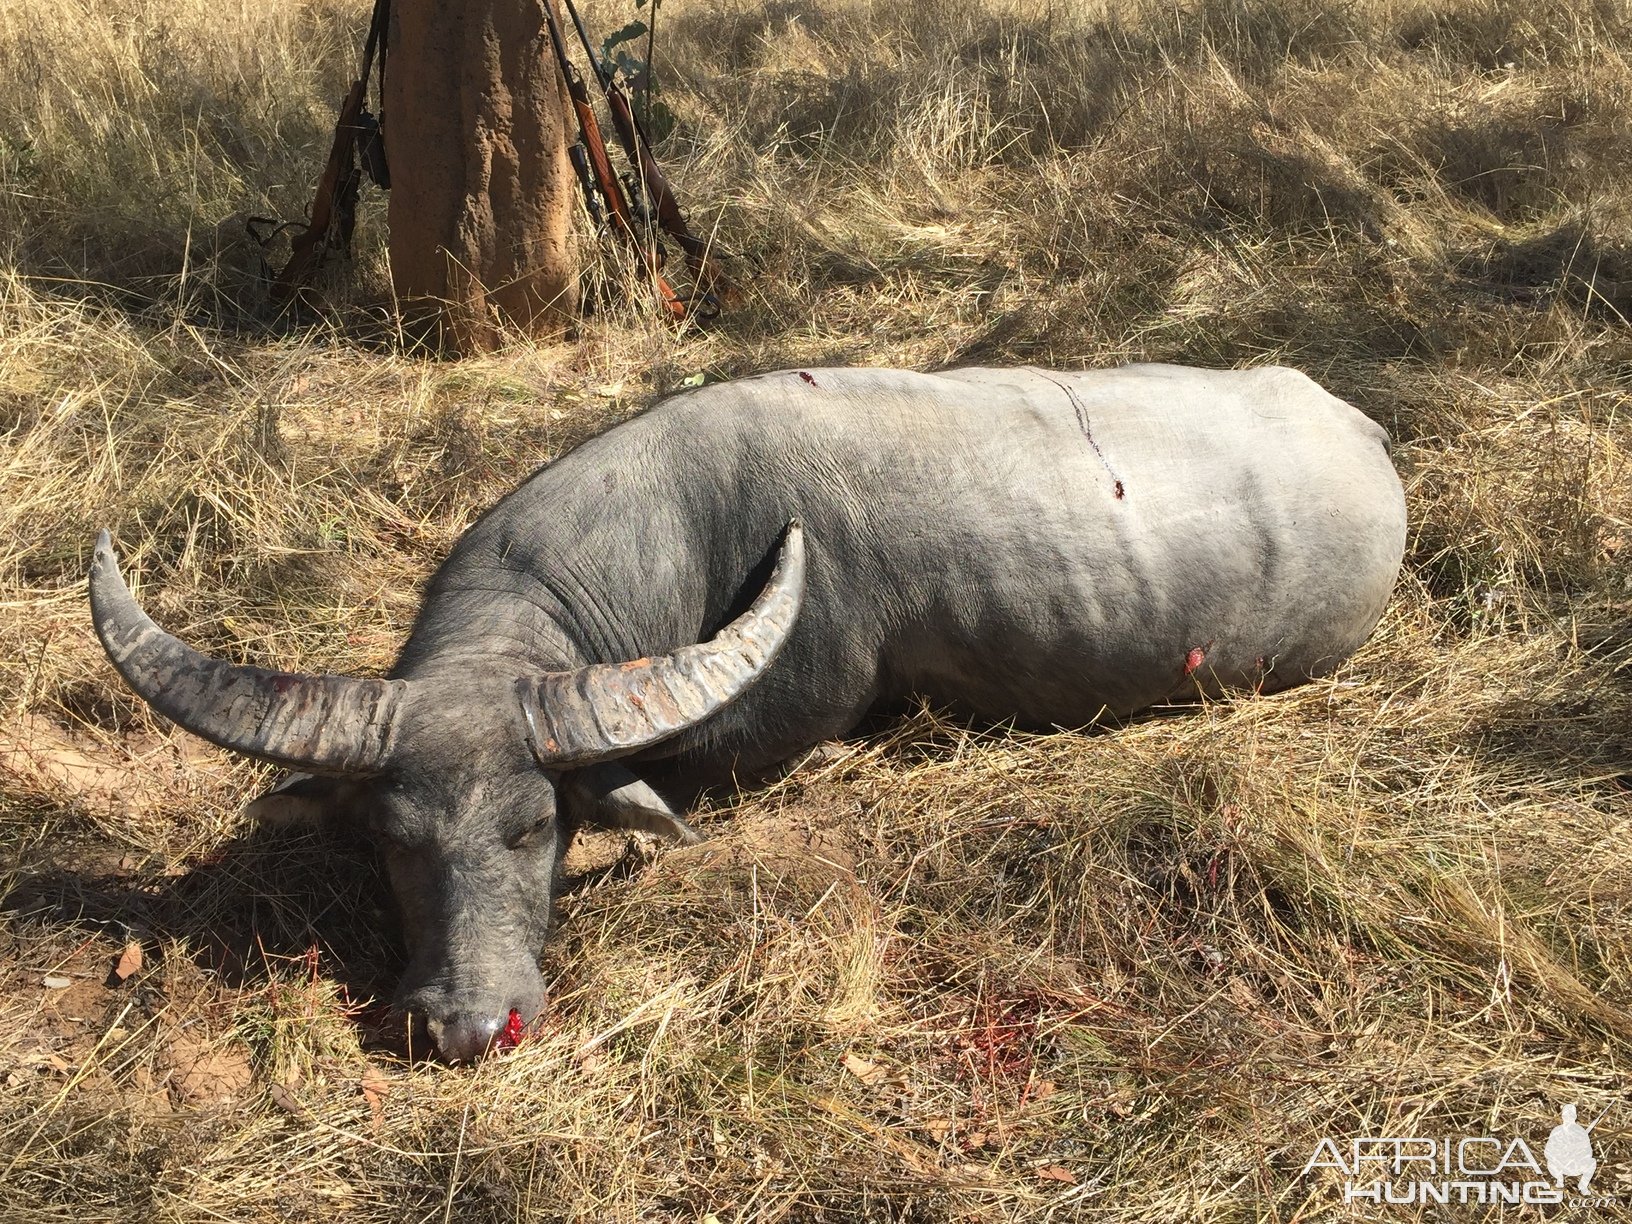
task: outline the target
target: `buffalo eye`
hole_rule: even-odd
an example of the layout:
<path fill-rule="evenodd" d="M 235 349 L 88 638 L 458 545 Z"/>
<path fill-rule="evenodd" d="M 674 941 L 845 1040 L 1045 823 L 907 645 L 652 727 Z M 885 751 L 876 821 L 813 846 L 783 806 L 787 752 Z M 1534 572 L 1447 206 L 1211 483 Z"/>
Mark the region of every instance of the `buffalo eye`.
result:
<path fill-rule="evenodd" d="M 416 824 L 397 817 L 382 805 L 377 805 L 370 815 L 367 826 L 377 846 L 386 854 L 399 855 L 413 852 L 425 846 L 421 828 Z"/>
<path fill-rule="evenodd" d="M 401 855 L 409 853 L 411 849 L 406 839 L 390 827 L 382 825 L 374 825 L 372 830 L 376 843 L 382 852 L 388 855 Z"/>
<path fill-rule="evenodd" d="M 508 847 L 513 850 L 520 850 L 529 846 L 550 829 L 553 824 L 553 816 L 546 816 L 539 819 L 529 826 L 510 837 L 507 843 Z"/>

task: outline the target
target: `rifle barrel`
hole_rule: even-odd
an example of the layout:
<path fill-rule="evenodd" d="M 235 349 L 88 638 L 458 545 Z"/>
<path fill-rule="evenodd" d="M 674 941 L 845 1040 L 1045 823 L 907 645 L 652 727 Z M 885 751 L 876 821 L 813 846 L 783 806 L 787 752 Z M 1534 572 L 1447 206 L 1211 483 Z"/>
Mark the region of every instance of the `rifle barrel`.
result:
<path fill-rule="evenodd" d="M 566 54 L 563 37 L 549 0 L 545 0 L 544 8 L 552 43 L 573 105 L 585 158 L 612 220 L 612 226 L 629 246 L 656 289 L 666 311 L 677 321 L 683 320 L 687 312 L 686 304 L 662 274 L 660 250 L 643 235 L 633 216 L 629 200 L 613 169 L 585 83 Z M 576 22 L 578 16 L 567 0 Z"/>

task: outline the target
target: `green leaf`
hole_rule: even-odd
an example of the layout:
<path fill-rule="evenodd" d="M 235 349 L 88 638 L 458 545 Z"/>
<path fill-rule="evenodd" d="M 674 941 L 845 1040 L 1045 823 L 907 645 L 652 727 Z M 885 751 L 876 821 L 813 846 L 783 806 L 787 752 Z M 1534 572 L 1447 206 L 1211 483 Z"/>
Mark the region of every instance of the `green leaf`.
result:
<path fill-rule="evenodd" d="M 634 41 L 645 36 L 648 30 L 646 23 L 639 20 L 634 20 L 613 32 L 604 40 L 601 48 L 603 58 L 609 58 L 612 49 L 624 43 Z"/>
<path fill-rule="evenodd" d="M 648 94 L 646 98 L 646 112 L 644 121 L 647 127 L 648 134 L 654 142 L 662 142 L 672 133 L 679 121 L 674 111 L 658 97 Z"/>
<path fill-rule="evenodd" d="M 637 93 L 643 93 L 649 89 L 649 67 L 645 60 L 626 51 L 619 51 L 609 60 L 609 67 L 622 74 L 630 89 Z"/>

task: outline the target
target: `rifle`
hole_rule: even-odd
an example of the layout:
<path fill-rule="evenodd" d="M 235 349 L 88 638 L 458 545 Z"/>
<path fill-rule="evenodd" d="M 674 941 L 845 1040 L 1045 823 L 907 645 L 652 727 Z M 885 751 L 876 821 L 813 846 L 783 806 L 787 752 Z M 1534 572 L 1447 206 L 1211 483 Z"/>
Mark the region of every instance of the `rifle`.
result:
<path fill-rule="evenodd" d="M 739 297 L 739 292 L 726 277 L 711 252 L 709 244 L 692 233 L 684 218 L 672 187 L 653 155 L 649 138 L 636 116 L 625 91 L 594 52 L 584 23 L 573 0 L 563 0 L 582 45 L 607 101 L 616 131 L 630 163 L 635 170 L 645 198 L 655 212 L 658 223 L 684 251 L 698 287 L 713 310 L 717 313 L 716 293 L 729 300 Z"/>
<path fill-rule="evenodd" d="M 583 79 L 567 56 L 564 40 L 550 0 L 544 0 L 543 7 L 553 48 L 575 112 L 583 154 L 572 158 L 585 190 L 592 217 L 596 210 L 593 201 L 597 192 L 604 202 L 614 228 L 629 245 L 656 288 L 665 310 L 677 322 L 683 321 L 688 312 L 687 304 L 661 274 L 662 255 L 660 249 L 642 233 L 631 210 L 629 201 L 614 171 Z"/>
<path fill-rule="evenodd" d="M 589 162 L 586 148 L 581 141 L 572 144 L 568 149 L 569 159 L 582 188 L 586 209 L 589 214 L 592 224 L 598 231 L 604 223 L 604 211 L 599 195 L 599 191 Z"/>
<path fill-rule="evenodd" d="M 274 278 L 269 292 L 271 300 L 278 304 L 285 302 L 308 283 L 330 250 L 349 246 L 359 188 L 359 175 L 355 158 L 356 133 L 354 125 L 363 104 L 367 79 L 359 79 L 353 85 L 342 106 L 333 145 L 314 197 L 310 220 L 292 240 L 290 258 Z"/>
<path fill-rule="evenodd" d="M 282 305 L 307 285 L 330 250 L 349 250 L 360 183 L 357 155 L 360 147 L 372 179 L 388 186 L 378 122 L 364 110 L 369 78 L 377 48 L 380 56 L 380 85 L 383 105 L 385 61 L 384 45 L 390 0 L 376 0 L 360 75 L 352 85 L 340 109 L 331 150 L 313 199 L 309 221 L 292 240 L 290 259 L 274 277 L 268 294 L 273 302 Z"/>

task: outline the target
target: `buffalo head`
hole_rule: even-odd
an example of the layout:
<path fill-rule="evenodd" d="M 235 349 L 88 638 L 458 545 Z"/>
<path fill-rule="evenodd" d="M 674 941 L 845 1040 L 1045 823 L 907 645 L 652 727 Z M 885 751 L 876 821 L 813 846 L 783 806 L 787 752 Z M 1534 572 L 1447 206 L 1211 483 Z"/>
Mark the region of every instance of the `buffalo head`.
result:
<path fill-rule="evenodd" d="M 789 526 L 767 585 L 747 611 L 706 642 L 636 661 L 516 674 L 515 665 L 473 655 L 421 677 L 370 679 L 279 672 L 206 657 L 163 631 L 141 610 L 122 578 L 106 532 L 100 534 L 89 574 L 95 630 L 116 668 L 136 693 L 167 718 L 223 747 L 298 771 L 259 806 L 266 810 L 338 806 L 363 819 L 381 850 L 403 919 L 409 962 L 396 1002 L 403 1013 L 421 1020 L 444 1058 L 471 1061 L 489 1048 L 513 1008 L 529 1021 L 543 1009 L 544 985 L 536 963 L 550 923 L 565 830 L 560 811 L 564 796 L 575 795 L 626 824 L 690 833 L 636 777 L 607 763 L 662 742 L 704 721 L 740 695 L 765 672 L 785 641 L 802 604 L 805 568 L 801 528 Z"/>

